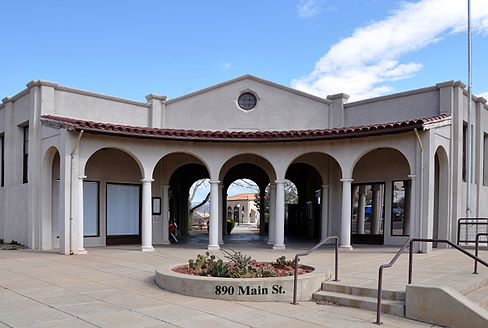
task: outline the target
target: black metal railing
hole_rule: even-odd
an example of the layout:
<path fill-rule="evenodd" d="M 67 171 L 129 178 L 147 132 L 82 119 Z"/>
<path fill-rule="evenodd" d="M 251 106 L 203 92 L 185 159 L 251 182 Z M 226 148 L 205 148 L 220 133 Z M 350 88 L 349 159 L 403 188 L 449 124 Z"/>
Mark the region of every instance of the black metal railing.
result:
<path fill-rule="evenodd" d="M 479 237 L 483 236 L 487 236 L 488 238 L 488 233 L 479 233 L 476 235 L 475 248 L 475 256 L 478 257 L 479 245 L 479 241 L 480 243 Z M 477 272 L 478 266 L 478 262 L 476 259 L 474 262 L 474 271 L 473 273 L 475 274 L 479 273 Z M 488 240 L 484 241 L 480 241 L 483 242 L 488 243 Z"/>
<path fill-rule="evenodd" d="M 475 244 L 475 238 L 477 233 L 488 233 L 488 218 L 459 218 L 458 222 L 457 237 L 457 245 L 464 244 Z"/>
<path fill-rule="evenodd" d="M 294 284 L 293 299 L 292 304 L 296 305 L 297 303 L 296 299 L 297 297 L 297 290 L 298 270 L 298 259 L 300 256 L 304 256 L 308 255 L 317 249 L 328 241 L 332 239 L 335 239 L 335 279 L 332 281 L 339 281 L 338 278 L 338 252 L 339 238 L 336 236 L 330 236 L 323 240 L 312 248 L 306 252 L 302 253 L 297 253 L 295 256 L 294 282 Z"/>
<path fill-rule="evenodd" d="M 450 240 L 436 239 L 410 238 L 403 245 L 391 261 L 387 264 L 381 265 L 379 269 L 378 286 L 377 313 L 377 317 L 376 324 L 381 325 L 381 311 L 382 289 L 383 271 L 384 269 L 392 266 L 400 256 L 407 247 L 409 247 L 409 257 L 408 280 L 408 284 L 411 284 L 412 280 L 413 260 L 413 242 L 418 242 L 446 243 L 447 244 L 475 260 L 475 262 L 479 262 L 488 268 L 488 263 L 473 255 L 457 245 L 449 241 Z"/>

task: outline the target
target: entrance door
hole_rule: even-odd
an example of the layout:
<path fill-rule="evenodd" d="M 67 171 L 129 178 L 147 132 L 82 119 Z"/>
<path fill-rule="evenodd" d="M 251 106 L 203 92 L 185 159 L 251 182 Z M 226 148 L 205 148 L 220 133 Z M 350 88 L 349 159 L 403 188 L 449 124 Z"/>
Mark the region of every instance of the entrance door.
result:
<path fill-rule="evenodd" d="M 137 244 L 141 243 L 140 224 L 141 226 L 140 203 L 140 185 L 117 184 L 107 183 L 107 205 L 106 216 L 107 238 L 106 245 L 125 244 Z"/>
<path fill-rule="evenodd" d="M 372 183 L 370 184 L 354 184 L 352 187 L 352 221 L 351 228 L 352 234 L 351 242 L 361 244 L 383 244 L 384 240 L 384 215 L 385 183 Z"/>

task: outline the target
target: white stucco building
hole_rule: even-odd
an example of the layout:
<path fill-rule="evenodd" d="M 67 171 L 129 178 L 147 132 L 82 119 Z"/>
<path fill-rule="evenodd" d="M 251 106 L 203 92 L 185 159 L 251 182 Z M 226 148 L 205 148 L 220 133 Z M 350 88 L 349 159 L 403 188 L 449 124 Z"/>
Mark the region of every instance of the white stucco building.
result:
<path fill-rule="evenodd" d="M 234 220 L 237 224 L 244 223 L 257 223 L 258 213 L 258 209 L 255 204 L 255 198 L 260 195 L 252 193 L 246 193 L 242 194 L 238 194 L 233 196 L 227 196 L 227 214 L 226 218 Z"/>
<path fill-rule="evenodd" d="M 468 99 L 464 84 L 452 81 L 421 89 L 349 103 L 346 93 L 317 97 L 248 75 L 173 99 L 154 94 L 147 95 L 145 103 L 71 88 L 43 80 L 28 82 L 27 88 L 12 97 L 3 98 L 0 108 L 1 173 L 0 202 L 0 239 L 18 241 L 34 249 L 58 249 L 61 254 L 83 254 L 86 246 L 125 243 L 140 243 L 142 251 L 151 251 L 154 245 L 168 243 L 168 218 L 175 218 L 183 232 L 188 230 L 188 190 L 196 179 L 211 178 L 211 210 L 208 249 L 218 249 L 223 240 L 226 190 L 235 179 L 248 178 L 258 183 L 263 198 L 265 187 L 270 183 L 271 199 L 268 241 L 276 249 L 285 248 L 285 232 L 320 237 L 339 235 L 342 248 L 351 248 L 351 241 L 392 245 L 401 244 L 410 236 L 456 239 L 457 219 L 465 214 L 465 141 Z M 488 121 L 486 99 L 472 97 L 474 132 L 472 202 L 473 216 L 488 216 L 488 173 L 486 167 Z M 284 178 L 293 181 L 298 188 L 299 204 L 296 222 L 284 222 Z M 428 251 L 431 245 L 422 245 Z"/>

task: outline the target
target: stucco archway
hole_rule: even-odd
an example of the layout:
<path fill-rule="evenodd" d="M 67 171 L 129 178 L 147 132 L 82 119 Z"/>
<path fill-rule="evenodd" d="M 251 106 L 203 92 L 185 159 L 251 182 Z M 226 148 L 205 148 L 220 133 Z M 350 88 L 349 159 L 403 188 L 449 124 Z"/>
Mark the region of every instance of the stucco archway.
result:
<path fill-rule="evenodd" d="M 276 173 L 274 167 L 268 160 L 261 156 L 256 154 L 247 153 L 236 155 L 229 159 L 223 164 L 219 173 L 219 178 L 222 190 L 220 195 L 221 199 L 221 212 L 226 213 L 227 205 L 227 191 L 231 183 L 239 179 L 248 179 L 253 181 L 259 188 L 259 214 L 260 218 L 259 227 L 259 234 L 262 236 L 268 235 L 268 242 L 273 243 L 273 236 L 272 217 L 274 213 L 271 208 L 267 210 L 265 204 L 265 194 L 268 184 L 274 185 L 276 178 Z M 225 232 L 226 225 L 225 220 L 219 221 L 220 221 L 222 232 Z M 220 220 L 221 215 L 218 216 Z"/>
<path fill-rule="evenodd" d="M 399 150 L 392 148 L 376 148 L 365 153 L 357 160 L 353 168 L 352 177 L 353 181 L 352 193 L 351 233 L 353 243 L 368 243 L 379 244 L 398 243 L 399 240 L 408 236 L 410 232 L 410 219 L 409 206 L 411 195 L 410 180 L 409 175 L 411 171 L 408 160 Z"/>
<path fill-rule="evenodd" d="M 42 198 L 42 217 L 40 225 L 40 249 L 46 250 L 47 249 L 59 248 L 59 240 L 58 235 L 60 226 L 58 225 L 59 219 L 59 208 L 60 202 L 59 195 L 60 163 L 60 155 L 58 149 L 52 145 L 44 155 L 42 168 L 43 172 L 42 177 L 42 184 L 43 192 L 41 196 Z"/>
<path fill-rule="evenodd" d="M 125 149 L 104 147 L 94 152 L 87 160 L 83 170 L 85 176 L 83 181 L 84 237 L 85 245 L 141 244 L 142 232 L 142 194 L 141 179 L 145 176 L 139 159 Z"/>
<path fill-rule="evenodd" d="M 169 220 L 172 219 L 177 224 L 179 231 L 182 236 L 189 236 L 189 206 L 188 201 L 190 188 L 195 181 L 202 179 L 209 178 L 209 174 L 208 165 L 201 158 L 194 154 L 186 152 L 173 152 L 162 157 L 155 166 L 152 175 L 154 180 L 152 184 L 152 196 L 161 200 L 161 213 L 153 216 L 153 240 L 155 244 L 165 244 L 169 243 L 169 232 L 168 228 Z"/>
<path fill-rule="evenodd" d="M 311 217 L 303 235 L 309 238 L 317 238 L 324 239 L 331 235 L 337 235 L 340 233 L 341 225 L 340 219 L 341 215 L 341 205 L 342 199 L 341 195 L 342 187 L 340 180 L 342 176 L 342 170 L 338 161 L 332 156 L 326 153 L 318 152 L 309 152 L 296 157 L 289 165 L 286 172 L 286 178 L 294 182 L 297 187 L 299 196 L 299 203 L 302 213 L 301 217 Z"/>
<path fill-rule="evenodd" d="M 449 229 L 451 226 L 449 212 L 449 192 L 448 188 L 449 170 L 449 166 L 447 154 L 445 150 L 442 146 L 439 146 L 434 155 L 434 192 L 433 196 L 434 200 L 433 213 L 433 239 L 448 239 L 450 233 Z M 434 243 L 433 247 L 445 247 L 448 245 Z"/>

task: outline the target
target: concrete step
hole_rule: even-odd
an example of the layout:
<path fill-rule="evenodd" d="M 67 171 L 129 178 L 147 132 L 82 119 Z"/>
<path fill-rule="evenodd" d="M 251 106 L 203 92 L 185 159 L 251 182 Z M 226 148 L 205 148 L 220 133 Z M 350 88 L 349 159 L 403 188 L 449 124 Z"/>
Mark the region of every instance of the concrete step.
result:
<path fill-rule="evenodd" d="M 483 287 L 482 287 L 473 291 L 473 292 L 466 294 L 465 296 L 474 302 L 479 304 L 484 309 L 488 310 L 488 285 Z"/>
<path fill-rule="evenodd" d="M 374 311 L 376 311 L 377 303 L 376 297 L 361 296 L 357 295 L 347 294 L 331 291 L 322 291 L 317 292 L 313 294 L 312 299 L 319 302 L 329 302 L 341 305 L 364 309 Z M 383 299 L 382 304 L 381 312 L 385 313 L 404 317 L 405 305 L 404 301 L 393 300 Z"/>
<path fill-rule="evenodd" d="M 377 298 L 377 289 L 363 287 L 342 285 L 340 284 L 328 282 L 323 282 L 321 286 L 321 290 L 347 294 L 351 295 L 362 296 Z M 386 290 L 384 289 L 382 293 L 382 299 L 386 300 L 399 301 L 405 301 L 405 292 L 390 290 Z"/>

